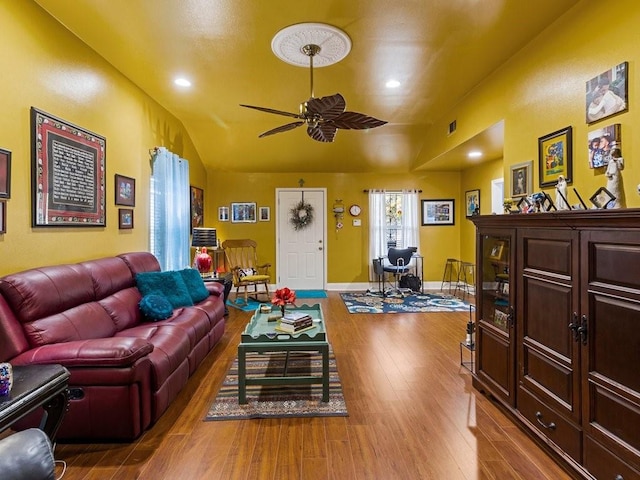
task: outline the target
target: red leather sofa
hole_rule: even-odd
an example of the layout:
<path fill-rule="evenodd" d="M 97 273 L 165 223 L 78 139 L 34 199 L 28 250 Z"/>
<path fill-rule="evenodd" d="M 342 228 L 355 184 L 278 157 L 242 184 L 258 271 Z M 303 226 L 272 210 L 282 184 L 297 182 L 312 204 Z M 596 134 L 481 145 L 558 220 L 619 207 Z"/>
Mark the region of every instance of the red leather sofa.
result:
<path fill-rule="evenodd" d="M 194 305 L 174 309 L 171 318 L 154 322 L 146 321 L 138 305 L 142 297 L 136 286 L 136 273 L 159 271 L 160 267 L 156 258 L 148 252 L 135 252 L 80 263 L 42 267 L 0 277 L 0 361 L 8 361 L 16 365 L 60 363 L 70 371 L 70 405 L 56 438 L 62 440 L 133 440 L 160 418 L 205 357 L 222 337 L 225 326 L 224 315 L 223 286 L 213 282 L 205 284 L 210 296 Z"/>

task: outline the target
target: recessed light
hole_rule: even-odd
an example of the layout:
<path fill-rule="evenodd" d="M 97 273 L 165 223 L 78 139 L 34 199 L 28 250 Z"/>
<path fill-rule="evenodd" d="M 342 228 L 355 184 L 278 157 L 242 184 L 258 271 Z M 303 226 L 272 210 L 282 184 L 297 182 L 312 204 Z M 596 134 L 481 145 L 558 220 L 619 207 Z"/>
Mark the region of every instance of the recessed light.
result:
<path fill-rule="evenodd" d="M 175 84 L 182 87 L 189 87 L 191 86 L 191 82 L 188 79 L 184 78 L 178 78 L 174 80 L 174 82 Z"/>
<path fill-rule="evenodd" d="M 390 79 L 392 80 L 388 80 L 385 85 L 388 88 L 396 88 L 400 86 L 401 85 L 399 81 L 394 79 Z"/>
<path fill-rule="evenodd" d="M 480 151 L 472 151 L 468 153 L 468 157 L 471 158 L 478 158 L 482 156 L 482 152 Z"/>

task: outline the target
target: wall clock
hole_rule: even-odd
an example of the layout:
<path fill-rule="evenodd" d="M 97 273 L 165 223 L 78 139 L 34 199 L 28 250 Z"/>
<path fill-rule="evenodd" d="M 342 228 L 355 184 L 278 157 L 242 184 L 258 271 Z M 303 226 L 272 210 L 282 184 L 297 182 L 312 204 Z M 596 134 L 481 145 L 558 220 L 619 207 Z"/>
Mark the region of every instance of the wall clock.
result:
<path fill-rule="evenodd" d="M 355 204 L 350 206 L 349 211 L 350 214 L 355 217 L 359 216 L 361 212 L 361 207 Z"/>

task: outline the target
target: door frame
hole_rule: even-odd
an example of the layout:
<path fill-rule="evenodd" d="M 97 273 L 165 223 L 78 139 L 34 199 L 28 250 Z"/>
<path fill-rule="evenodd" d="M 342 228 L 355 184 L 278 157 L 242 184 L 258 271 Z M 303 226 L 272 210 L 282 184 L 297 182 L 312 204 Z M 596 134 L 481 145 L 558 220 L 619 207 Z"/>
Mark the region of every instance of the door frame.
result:
<path fill-rule="evenodd" d="M 283 288 L 279 283 L 280 276 L 279 272 L 280 258 L 280 239 L 281 235 L 280 228 L 280 215 L 282 214 L 279 200 L 281 192 L 308 192 L 312 191 L 321 193 L 322 197 L 323 212 L 324 214 L 323 218 L 316 217 L 317 222 L 321 220 L 323 224 L 322 231 L 323 250 L 322 261 L 322 274 L 323 278 L 322 287 L 326 291 L 328 282 L 328 266 L 327 225 L 327 188 L 323 187 L 309 188 L 311 187 L 295 188 L 275 188 L 275 224 L 276 228 L 275 234 L 276 252 L 276 288 Z M 288 214 L 288 212 L 283 213 Z"/>

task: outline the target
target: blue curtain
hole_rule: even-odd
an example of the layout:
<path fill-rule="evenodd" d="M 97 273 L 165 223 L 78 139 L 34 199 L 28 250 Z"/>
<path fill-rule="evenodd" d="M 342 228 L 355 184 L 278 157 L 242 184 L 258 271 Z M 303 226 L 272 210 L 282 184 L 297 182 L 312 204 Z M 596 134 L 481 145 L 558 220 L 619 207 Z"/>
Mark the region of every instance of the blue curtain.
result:
<path fill-rule="evenodd" d="M 190 250 L 189 246 L 190 218 L 189 165 L 187 161 L 172 153 L 163 147 L 158 147 L 152 157 L 152 173 L 150 185 L 150 250 L 158 259 L 163 271 L 184 269 L 190 265 Z"/>

